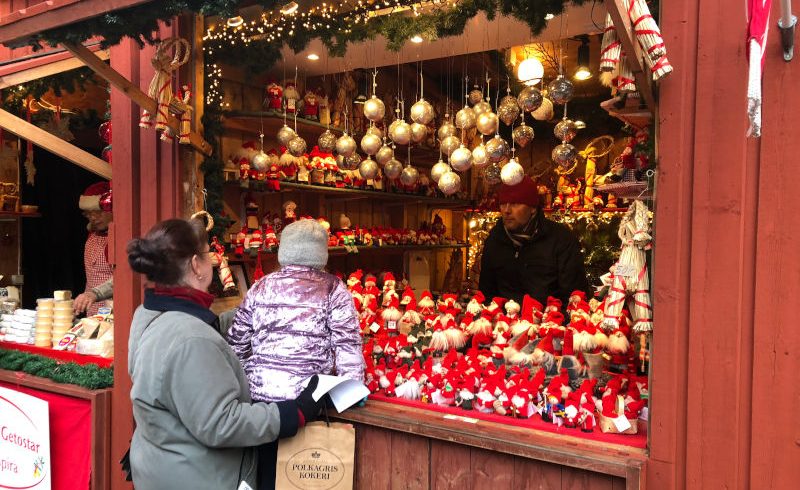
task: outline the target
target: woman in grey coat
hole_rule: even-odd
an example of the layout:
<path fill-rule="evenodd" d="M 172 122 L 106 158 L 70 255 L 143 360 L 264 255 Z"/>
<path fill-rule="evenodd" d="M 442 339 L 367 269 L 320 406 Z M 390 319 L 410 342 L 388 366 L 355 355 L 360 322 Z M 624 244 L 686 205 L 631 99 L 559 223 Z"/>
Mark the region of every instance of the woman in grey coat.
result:
<path fill-rule="evenodd" d="M 134 485 L 137 490 L 164 489 L 238 489 L 243 481 L 256 489 L 256 455 L 252 447 L 294 435 L 299 427 L 316 416 L 321 406 L 310 397 L 317 383 L 316 377 L 295 399 L 274 403 L 252 402 L 247 379 L 238 359 L 216 327 L 217 317 L 208 309 L 214 297 L 206 292 L 213 275 L 206 234 L 199 222 L 174 219 L 155 224 L 145 238 L 132 240 L 128 246 L 128 261 L 134 271 L 144 274 L 153 287 L 146 289 L 144 303 L 134 313 L 129 340 L 129 373 L 133 381 L 131 396 L 136 427 L 131 444 L 130 463 Z"/>

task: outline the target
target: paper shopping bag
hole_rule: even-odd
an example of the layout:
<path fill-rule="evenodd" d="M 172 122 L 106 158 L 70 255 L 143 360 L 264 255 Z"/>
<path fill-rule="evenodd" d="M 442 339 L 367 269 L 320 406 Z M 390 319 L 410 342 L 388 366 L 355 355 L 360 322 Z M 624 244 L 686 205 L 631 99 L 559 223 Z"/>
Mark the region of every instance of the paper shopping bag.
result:
<path fill-rule="evenodd" d="M 275 490 L 352 490 L 353 486 L 355 443 L 355 428 L 349 424 L 337 423 L 313 422 L 300 429 L 294 437 L 280 440 L 278 447 Z"/>

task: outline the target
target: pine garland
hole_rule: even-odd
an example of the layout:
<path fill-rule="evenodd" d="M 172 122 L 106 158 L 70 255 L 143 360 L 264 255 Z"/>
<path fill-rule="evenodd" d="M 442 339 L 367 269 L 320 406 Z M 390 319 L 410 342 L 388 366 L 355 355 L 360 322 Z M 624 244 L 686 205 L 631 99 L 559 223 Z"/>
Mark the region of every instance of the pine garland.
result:
<path fill-rule="evenodd" d="M 113 387 L 113 368 L 103 368 L 93 364 L 82 365 L 72 362 L 64 363 L 48 357 L 20 351 L 0 349 L 0 369 L 12 371 L 20 371 L 35 376 L 50 379 L 58 383 L 75 385 L 94 390 Z"/>

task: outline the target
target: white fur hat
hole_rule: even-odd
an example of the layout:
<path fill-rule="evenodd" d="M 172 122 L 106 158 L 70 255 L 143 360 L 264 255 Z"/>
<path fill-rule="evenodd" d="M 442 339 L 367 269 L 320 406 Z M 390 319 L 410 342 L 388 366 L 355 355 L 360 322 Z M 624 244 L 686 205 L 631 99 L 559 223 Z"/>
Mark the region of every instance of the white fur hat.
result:
<path fill-rule="evenodd" d="M 294 265 L 302 265 L 322 270 L 326 265 L 328 260 L 328 234 L 324 227 L 315 220 L 301 219 L 290 224 L 284 228 L 281 233 L 278 254 L 278 261 L 281 266 Z"/>

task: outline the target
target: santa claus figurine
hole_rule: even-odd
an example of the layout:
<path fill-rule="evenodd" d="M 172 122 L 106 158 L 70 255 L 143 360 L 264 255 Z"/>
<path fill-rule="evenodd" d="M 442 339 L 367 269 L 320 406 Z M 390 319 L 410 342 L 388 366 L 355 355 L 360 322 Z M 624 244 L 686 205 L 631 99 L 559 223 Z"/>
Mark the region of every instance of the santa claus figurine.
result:
<path fill-rule="evenodd" d="M 283 94 L 283 88 L 277 84 L 275 80 L 270 80 L 268 85 L 266 89 L 266 96 L 267 108 L 271 110 L 278 111 L 281 109 Z"/>
<path fill-rule="evenodd" d="M 280 169 L 279 165 L 274 163 L 270 163 L 267 171 L 265 180 L 266 190 L 271 191 L 280 191 Z"/>
<path fill-rule="evenodd" d="M 283 205 L 284 218 L 283 216 L 283 226 L 287 226 L 297 220 L 296 211 L 297 205 L 294 201 L 288 200 Z"/>
<path fill-rule="evenodd" d="M 283 93 L 285 112 L 289 114 L 295 114 L 298 109 L 298 102 L 300 99 L 300 95 L 297 90 L 294 82 L 286 82 L 286 88 Z"/>
<path fill-rule="evenodd" d="M 270 224 L 264 229 L 264 240 L 263 245 L 266 250 L 274 253 L 278 247 L 278 241 L 277 236 L 274 229 Z"/>
<path fill-rule="evenodd" d="M 319 101 L 316 93 L 312 90 L 307 90 L 307 91 L 304 97 L 303 113 L 303 117 L 307 119 L 315 121 L 319 119 Z"/>

